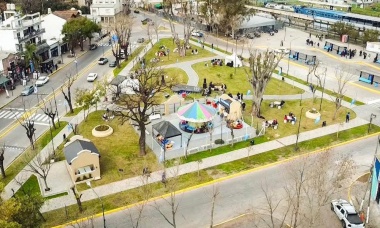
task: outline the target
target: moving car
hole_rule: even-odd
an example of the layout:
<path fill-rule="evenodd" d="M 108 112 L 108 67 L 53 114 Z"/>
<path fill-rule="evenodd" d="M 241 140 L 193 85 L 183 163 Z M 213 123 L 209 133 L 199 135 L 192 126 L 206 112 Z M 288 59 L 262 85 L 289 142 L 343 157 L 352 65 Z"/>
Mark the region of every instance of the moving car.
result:
<path fill-rule="evenodd" d="M 140 13 L 139 10 L 134 10 L 134 13 L 139 14 Z"/>
<path fill-rule="evenodd" d="M 155 23 L 151 20 L 153 19 L 147 18 L 145 18 L 145 19 L 141 21 L 143 25 L 148 24 L 148 23 L 152 25 Z"/>
<path fill-rule="evenodd" d="M 49 81 L 49 77 L 47 76 L 40 76 L 36 81 L 36 83 L 35 81 L 36 86 L 42 86 L 48 82 Z"/>
<path fill-rule="evenodd" d="M 335 212 L 335 213 L 341 221 L 344 228 L 364 228 L 365 226 L 363 222 L 360 218 L 354 207 L 348 201 L 341 199 L 337 199 L 339 200 L 332 200 L 331 205 L 331 210 Z"/>
<path fill-rule="evenodd" d="M 194 31 L 190 34 L 193 36 L 198 37 L 202 37 L 205 35 L 199 31 Z"/>
<path fill-rule="evenodd" d="M 290 50 L 286 48 L 278 48 L 280 49 L 276 49 L 273 51 L 277 54 L 289 54 L 290 52 Z"/>
<path fill-rule="evenodd" d="M 245 37 L 249 39 L 254 39 L 255 38 L 254 34 L 248 33 L 244 35 L 246 36 Z"/>
<path fill-rule="evenodd" d="M 98 62 L 99 65 L 103 65 L 107 63 L 108 61 L 108 59 L 103 57 L 99 59 Z"/>
<path fill-rule="evenodd" d="M 89 73 L 89 75 L 87 77 L 87 81 L 90 82 L 94 82 L 95 80 L 98 76 L 98 74 L 96 73 Z"/>
<path fill-rule="evenodd" d="M 116 67 L 116 61 L 112 61 L 109 63 L 109 67 Z"/>
<path fill-rule="evenodd" d="M 138 38 L 137 43 L 144 43 L 145 41 L 145 39 L 143 38 Z"/>
<path fill-rule="evenodd" d="M 29 86 L 25 87 L 25 88 L 21 93 L 22 96 L 27 96 L 33 93 L 34 91 L 34 86 Z"/>
<path fill-rule="evenodd" d="M 90 46 L 90 50 L 94 50 L 97 49 L 98 45 L 97 47 L 97 44 L 91 44 Z"/>

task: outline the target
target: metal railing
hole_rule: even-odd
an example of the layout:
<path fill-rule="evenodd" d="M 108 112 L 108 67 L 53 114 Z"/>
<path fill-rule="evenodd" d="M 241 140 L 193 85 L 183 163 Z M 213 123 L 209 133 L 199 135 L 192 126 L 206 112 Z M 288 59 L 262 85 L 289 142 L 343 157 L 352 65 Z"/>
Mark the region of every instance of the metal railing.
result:
<path fill-rule="evenodd" d="M 21 43 L 22 42 L 24 42 L 30 39 L 43 33 L 45 33 L 45 29 L 43 28 L 40 29 L 32 32 L 31 32 L 25 35 L 23 36 L 25 37 L 18 37 L 18 41 Z"/>

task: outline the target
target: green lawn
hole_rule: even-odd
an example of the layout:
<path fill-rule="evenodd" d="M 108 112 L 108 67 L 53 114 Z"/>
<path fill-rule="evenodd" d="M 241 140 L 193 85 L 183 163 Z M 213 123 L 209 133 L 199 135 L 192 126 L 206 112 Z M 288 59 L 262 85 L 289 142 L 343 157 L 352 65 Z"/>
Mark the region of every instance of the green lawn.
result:
<path fill-rule="evenodd" d="M 172 80 L 170 79 L 172 79 L 179 84 L 187 84 L 189 79 L 187 73 L 183 70 L 180 68 L 165 68 L 163 69 L 167 77 L 166 79 Z"/>
<path fill-rule="evenodd" d="M 25 162 L 30 160 L 32 156 L 37 151 L 33 151 L 29 146 L 5 171 L 7 175 L 5 179 L 1 179 L 4 184 L 8 184 L 25 166 Z M 51 138 L 50 131 L 48 130 L 38 138 L 36 144 L 36 149 L 40 149 L 44 147 L 50 142 Z M 57 135 L 67 124 L 67 122 L 62 122 L 61 120 L 61 126 L 57 129 L 52 129 L 52 131 L 53 137 Z M 23 135 L 19 137 L 26 137 L 26 135 Z M 30 145 L 25 145 L 28 146 Z"/>
<path fill-rule="evenodd" d="M 303 80 L 291 75 L 287 75 L 286 73 L 282 73 L 282 77 L 283 75 L 284 77 L 292 80 L 301 84 L 309 86 L 307 85 L 309 84 L 305 81 L 303 81 Z M 336 96 L 336 93 L 332 91 L 326 89 L 325 88 L 324 93 L 331 96 Z M 351 97 L 344 96 L 343 99 L 345 101 L 351 103 L 352 99 Z M 366 104 L 360 101 L 356 101 L 355 104 L 356 105 L 363 105 Z M 322 89 L 321 88 L 317 88 L 318 91 L 322 91 Z M 278 74 L 278 70 L 275 70 L 274 73 Z"/>
<path fill-rule="evenodd" d="M 213 46 L 214 50 L 230 55 L 232 54 L 232 53 L 221 49 L 215 46 L 214 47 Z M 204 41 L 204 46 L 211 48 L 213 47 L 209 44 L 205 42 Z M 198 39 L 192 38 L 189 39 L 193 41 L 195 42 L 198 42 Z"/>
<path fill-rule="evenodd" d="M 249 68 L 247 67 L 237 68 L 235 73 L 235 69 L 227 66 L 210 66 L 210 62 L 208 61 L 208 66 L 203 62 L 192 65 L 192 68 L 195 70 L 199 77 L 199 81 L 198 86 L 203 88 L 203 79 L 206 78 L 208 85 L 211 81 L 215 84 L 221 84 L 223 83 L 227 85 L 227 92 L 230 92 L 234 95 L 239 92 L 245 94 L 247 94 L 248 89 L 252 91 L 252 85 L 248 82 L 249 72 Z M 265 92 L 266 95 L 278 95 L 299 94 L 304 92 L 303 90 L 292 86 L 279 80 L 272 78 L 269 82 L 267 88 Z"/>
<path fill-rule="evenodd" d="M 72 116 L 76 116 L 81 110 L 82 112 L 83 107 L 75 107 L 77 108 L 73 108 L 74 113 L 71 113 L 68 109 L 68 111 L 65 116 L 68 117 Z"/>
<path fill-rule="evenodd" d="M 160 47 L 164 46 L 170 50 L 168 56 L 166 56 L 160 57 L 160 61 L 159 61 L 158 65 L 165 65 L 172 64 L 178 62 L 176 61 L 181 62 L 199 59 L 202 58 L 215 56 L 216 55 L 212 53 L 195 46 L 191 48 L 193 48 L 198 50 L 198 54 L 197 55 L 193 55 L 191 54 L 191 50 L 187 50 L 186 52 L 186 56 L 182 57 L 180 57 L 178 52 L 173 52 L 176 47 L 174 43 L 172 38 L 162 38 L 146 53 L 145 58 L 147 64 L 150 64 L 150 60 L 154 58 L 156 58 L 156 54 Z"/>
<path fill-rule="evenodd" d="M 344 107 L 340 108 L 337 115 L 337 119 L 333 120 L 333 115 L 335 111 L 335 103 L 328 101 L 324 99 L 322 103 L 321 119 L 319 123 L 315 124 L 314 120 L 305 117 L 305 112 L 314 108 L 318 111 L 319 109 L 320 99 L 317 99 L 314 104 L 312 99 L 306 99 L 301 102 L 302 105 L 300 107 L 300 100 L 285 101 L 285 104 L 282 109 L 272 108 L 269 107 L 271 100 L 263 100 L 261 107 L 261 115 L 265 117 L 267 120 L 271 120 L 276 119 L 279 123 L 279 129 L 267 128 L 265 136 L 270 140 L 275 140 L 275 139 L 295 134 L 297 133 L 298 125 L 298 121 L 300 118 L 300 114 L 302 107 L 304 108 L 302 117 L 301 124 L 300 132 L 304 132 L 319 128 L 320 128 L 323 121 L 326 121 L 327 125 L 335 124 L 344 122 L 346 113 L 350 111 L 351 115 L 351 119 L 354 119 L 356 116 L 355 112 L 351 110 Z M 243 114 L 245 122 L 252 125 L 251 109 L 252 105 L 251 101 L 246 100 L 246 109 Z M 284 116 L 289 114 L 291 112 L 296 115 L 297 120 L 296 124 L 286 123 L 283 122 Z M 261 129 L 261 125 L 264 120 L 257 118 L 253 118 L 253 127 Z"/>
<path fill-rule="evenodd" d="M 104 111 L 96 111 L 89 114 L 87 121 L 79 124 L 79 134 L 92 141 L 98 149 L 101 156 L 100 161 L 101 179 L 93 182 L 93 186 L 97 186 L 132 177 L 141 174 L 143 168 L 148 166 L 150 170 L 154 171 L 161 168 L 156 159 L 156 157 L 149 149 L 146 156 L 140 157 L 139 154 L 138 135 L 128 122 L 127 122 L 120 126 L 120 120 L 116 118 L 108 122 L 103 121 L 102 118 Z M 111 136 L 100 138 L 95 138 L 91 133 L 93 128 L 101 124 L 108 124 L 113 128 L 114 132 Z M 86 184 L 80 184 L 79 189 L 87 188 Z"/>
<path fill-rule="evenodd" d="M 40 187 L 39 186 L 37 177 L 35 175 L 31 175 L 30 177 L 21 187 L 15 194 L 16 196 L 31 195 L 41 195 Z M 54 195 L 47 197 L 44 198 L 46 199 L 50 199 L 60 197 L 68 194 L 69 193 L 66 192 L 62 193 Z"/>

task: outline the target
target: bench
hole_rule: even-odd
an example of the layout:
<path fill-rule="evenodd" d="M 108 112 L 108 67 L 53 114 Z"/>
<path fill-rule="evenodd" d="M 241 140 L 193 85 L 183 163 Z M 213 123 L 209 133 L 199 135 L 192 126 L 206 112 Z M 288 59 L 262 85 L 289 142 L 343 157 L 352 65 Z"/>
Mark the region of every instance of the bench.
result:
<path fill-rule="evenodd" d="M 360 77 L 359 80 L 360 81 L 370 84 L 371 84 L 371 80 L 368 79 L 363 77 Z"/>

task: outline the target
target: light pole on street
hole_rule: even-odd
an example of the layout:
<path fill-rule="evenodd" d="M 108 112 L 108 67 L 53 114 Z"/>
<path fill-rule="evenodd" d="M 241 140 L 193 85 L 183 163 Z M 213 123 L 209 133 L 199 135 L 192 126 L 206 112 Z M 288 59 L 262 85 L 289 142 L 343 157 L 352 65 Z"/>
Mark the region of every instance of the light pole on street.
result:
<path fill-rule="evenodd" d="M 298 143 L 300 131 L 300 126 L 302 118 L 304 106 L 303 108 L 302 106 L 299 118 L 298 128 L 296 138 L 295 150 L 297 151 L 299 150 Z"/>
<path fill-rule="evenodd" d="M 76 67 L 76 69 L 77 79 L 79 75 L 78 74 L 78 63 L 77 58 L 76 56 L 75 62 L 74 60 Z"/>
<path fill-rule="evenodd" d="M 235 68 L 234 72 L 236 76 L 236 72 L 237 68 L 236 70 L 237 66 L 237 44 L 238 38 L 236 35 L 235 40 L 236 40 L 235 47 L 235 59 L 234 66 L 233 67 Z"/>
<path fill-rule="evenodd" d="M 104 228 L 106 228 L 106 221 L 104 211 L 104 206 L 103 202 L 99 196 L 93 188 L 92 189 L 91 183 L 92 182 L 88 181 L 86 183 L 91 189 L 98 198 L 102 205 L 102 212 L 103 218 Z"/>
<path fill-rule="evenodd" d="M 324 77 L 324 81 L 322 90 L 322 94 L 320 104 L 319 111 L 321 111 L 323 99 L 325 87 L 325 83 L 327 75 L 327 67 L 325 67 Z"/>
<path fill-rule="evenodd" d="M 299 38 L 300 37 L 297 37 L 293 39 L 290 41 L 290 47 L 289 54 L 287 55 L 290 55 L 292 51 L 292 46 L 291 46 L 293 41 Z M 290 59 L 289 56 L 288 57 L 288 61 L 287 64 L 288 62 L 287 71 L 287 77 L 289 74 L 289 66 L 290 62 L 289 64 Z"/>

